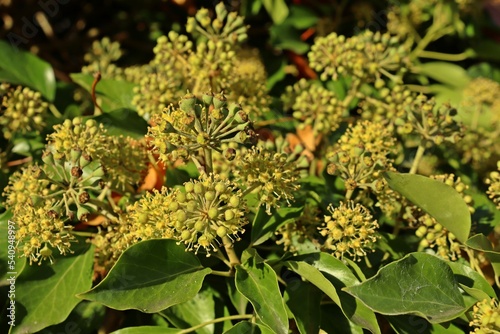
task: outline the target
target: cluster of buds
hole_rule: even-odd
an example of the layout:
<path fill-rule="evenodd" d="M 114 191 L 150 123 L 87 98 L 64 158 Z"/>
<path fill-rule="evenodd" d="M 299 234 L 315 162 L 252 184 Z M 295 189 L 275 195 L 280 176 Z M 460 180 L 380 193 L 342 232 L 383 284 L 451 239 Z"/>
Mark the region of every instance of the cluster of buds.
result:
<path fill-rule="evenodd" d="M 417 237 L 421 238 L 419 245 L 419 250 L 423 250 L 429 248 L 435 248 L 438 256 L 449 260 L 454 261 L 461 256 L 461 246 L 454 234 L 449 231 L 440 224 L 432 217 L 424 212 L 419 208 L 415 206 L 407 206 L 403 215 L 403 219 L 409 221 L 411 225 L 418 226 L 415 233 Z M 452 187 L 461 195 L 468 206 L 470 213 L 474 212 L 472 197 L 464 193 L 469 187 L 461 181 L 460 177 L 456 177 L 452 174 L 439 175 L 431 176 L 431 178 L 444 183 Z"/>
<path fill-rule="evenodd" d="M 298 127 L 311 126 L 314 134 L 325 134 L 335 131 L 340 125 L 343 116 L 347 116 L 348 110 L 334 92 L 328 90 L 319 84 L 315 84 L 302 79 L 292 86 L 287 86 L 285 94 L 281 97 L 285 105 L 285 109 L 293 109 L 293 117 L 303 122 Z"/>
<path fill-rule="evenodd" d="M 210 154 L 212 150 L 221 152 L 221 144 L 231 142 L 243 143 L 252 141 L 256 136 L 246 112 L 239 106 L 233 103 L 228 106 L 225 97 L 222 93 L 215 96 L 211 94 L 203 95 L 200 102 L 193 94 L 187 94 L 179 103 L 179 109 L 171 106 L 153 118 L 152 122 L 154 126 L 149 128 L 149 134 L 152 138 L 151 143 L 159 157 L 163 161 L 191 158 L 200 170 L 205 170 L 198 157 L 200 149 Z M 211 163 L 211 158 L 205 155 L 206 163 Z"/>
<path fill-rule="evenodd" d="M 200 9 L 195 16 L 189 18 L 186 27 L 187 32 L 194 37 L 200 37 L 195 45 L 188 36 L 171 31 L 167 36 L 161 36 L 157 41 L 157 45 L 154 49 L 155 56 L 150 65 L 150 71 L 142 79 L 139 85 L 134 89 L 135 95 L 132 102 L 137 108 L 139 114 L 147 119 L 160 112 L 166 106 L 177 101 L 187 89 L 197 95 L 205 91 L 226 91 L 231 94 L 241 88 L 241 79 L 248 79 L 247 73 L 237 74 L 234 70 L 235 63 L 237 58 L 238 44 L 245 40 L 247 28 L 244 24 L 243 19 L 234 12 L 228 13 L 222 1 L 215 7 L 216 17 L 212 20 L 207 9 Z"/>
<path fill-rule="evenodd" d="M 446 142 L 454 144 L 460 141 L 463 135 L 463 126 L 454 119 L 458 111 L 446 103 L 436 107 L 436 103 L 434 99 L 429 99 L 424 95 L 419 95 L 410 106 L 406 107 L 406 113 L 404 117 L 396 119 L 395 123 L 397 127 L 397 132 L 401 135 L 417 134 L 424 144 L 424 148 L 434 145 L 440 145 Z"/>
<path fill-rule="evenodd" d="M 487 185 L 489 185 L 487 192 L 488 195 L 490 199 L 492 199 L 498 209 L 500 210 L 500 161 L 498 161 L 497 164 L 497 171 L 494 171 L 490 173 L 488 178 L 485 181 Z"/>
<path fill-rule="evenodd" d="M 500 309 L 498 301 L 494 298 L 489 299 L 485 299 L 475 304 L 472 310 L 472 314 L 473 318 L 469 325 L 476 328 L 470 333 L 481 334 L 492 334 L 500 332 Z"/>
<path fill-rule="evenodd" d="M 122 51 L 118 42 L 112 42 L 109 37 L 105 37 L 100 40 L 95 40 L 92 44 L 91 49 L 84 56 L 84 61 L 88 64 L 82 68 L 82 73 L 94 74 L 99 71 L 104 78 L 113 78 L 122 70 L 114 64 L 122 55 Z"/>
<path fill-rule="evenodd" d="M 266 211 L 270 216 L 272 207 L 279 207 L 280 201 L 285 200 L 290 206 L 290 202 L 294 199 L 294 194 L 300 187 L 298 183 L 300 176 L 299 166 L 296 155 L 292 154 L 280 153 L 264 148 L 254 146 L 235 158 L 236 171 L 235 172 L 236 183 L 241 184 L 247 193 L 251 192 L 256 193 L 260 205 L 266 205 Z"/>
<path fill-rule="evenodd" d="M 276 244 L 280 245 L 282 244 L 285 251 L 291 252 L 295 254 L 304 249 L 312 246 L 306 242 L 309 241 L 313 241 L 318 233 L 318 228 L 321 224 L 321 220 L 319 217 L 319 212 L 318 208 L 309 204 L 306 204 L 300 216 L 293 221 L 283 225 L 274 233 L 282 237 L 276 241 Z"/>
<path fill-rule="evenodd" d="M 164 238 L 175 239 L 187 246 L 186 250 L 198 252 L 200 248 L 204 249 L 209 257 L 211 251 L 217 251 L 217 247 L 220 243 L 219 238 L 226 242 L 233 242 L 240 239 L 239 235 L 244 232 L 243 226 L 247 223 L 245 216 L 247 209 L 240 190 L 231 181 L 222 179 L 216 174 L 202 174 L 198 180 L 186 182 L 182 188 L 176 189 L 170 193 L 165 190 L 148 194 L 133 205 L 130 209 L 128 215 L 128 220 L 132 222 L 132 233 L 137 241 L 154 238 Z"/>
<path fill-rule="evenodd" d="M 325 215 L 324 224 L 319 229 L 321 235 L 326 238 L 324 245 L 326 249 L 333 251 L 334 256 L 340 259 L 347 255 L 354 260 L 360 261 L 362 257 L 366 256 L 368 250 L 372 249 L 372 245 L 377 241 L 376 229 L 379 227 L 377 222 L 373 218 L 365 207 L 358 203 L 356 204 L 351 200 L 346 203 L 341 202 L 339 207 L 335 208 L 331 204 L 327 207 L 331 215 Z"/>
<path fill-rule="evenodd" d="M 334 149 L 328 153 L 327 157 L 330 162 L 327 168 L 327 172 L 332 175 L 339 175 L 345 182 L 346 190 L 351 191 L 357 188 L 375 188 L 377 180 L 381 177 L 381 171 L 389 170 L 392 166 L 392 160 L 388 156 L 396 153 L 395 140 L 389 130 L 381 124 L 368 121 L 362 121 L 353 126 L 352 124 L 343 136 L 342 135 Z"/>
<path fill-rule="evenodd" d="M 32 90 L 27 87 L 18 86 L 14 88 L 3 82 L 0 86 L 0 125 L 3 129 L 3 134 L 6 139 L 10 139 L 17 132 L 23 133 L 34 130 L 39 131 L 44 127 L 46 114 L 49 106 L 47 102 L 43 101 L 41 94 Z"/>
<path fill-rule="evenodd" d="M 373 83 L 384 79 L 382 77 L 387 77 L 394 81 L 400 81 L 400 74 L 405 71 L 405 66 L 408 50 L 401 46 L 398 38 L 389 34 L 374 33 L 366 29 L 362 34 L 347 38 L 344 36 L 333 33 L 325 37 L 321 37 L 316 40 L 308 56 L 312 68 L 318 72 L 321 72 L 321 80 L 325 81 L 331 78 L 336 81 L 340 77 L 350 76 L 353 81 L 352 86 L 357 86 L 362 83 Z"/>

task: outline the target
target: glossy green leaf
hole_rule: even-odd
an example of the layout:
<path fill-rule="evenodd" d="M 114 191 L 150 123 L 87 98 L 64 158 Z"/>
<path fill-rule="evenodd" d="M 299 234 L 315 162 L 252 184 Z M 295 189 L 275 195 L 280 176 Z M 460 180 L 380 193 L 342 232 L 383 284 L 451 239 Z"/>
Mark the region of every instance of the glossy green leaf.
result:
<path fill-rule="evenodd" d="M 262 3 L 268 13 L 273 21 L 275 25 L 282 23 L 286 18 L 289 14 L 289 10 L 285 0 L 262 0 Z"/>
<path fill-rule="evenodd" d="M 466 310 L 465 304 L 452 271 L 446 262 L 433 255 L 422 253 L 411 253 L 402 259 L 391 263 L 381 269 L 375 276 L 360 284 L 343 289 L 359 299 L 375 312 L 390 315 L 412 314 L 426 318 L 430 323 L 437 323 L 452 320 Z"/>
<path fill-rule="evenodd" d="M 367 329 L 374 333 L 380 333 L 380 329 L 377 322 L 374 312 L 364 305 L 363 303 L 342 290 L 345 287 L 360 283 L 355 276 L 345 264 L 341 261 L 326 253 L 314 253 L 310 254 L 306 254 L 295 257 L 284 264 L 315 285 L 331 298 L 341 309 L 345 316 L 355 324 Z M 295 270 L 290 264 L 294 262 Z M 318 278 L 318 273 L 322 278 Z"/>
<path fill-rule="evenodd" d="M 26 258 L 24 257 L 19 258 L 17 253 L 9 255 L 8 247 L 9 245 L 8 240 L 9 230 L 9 221 L 13 222 L 15 225 L 10 224 L 14 229 L 13 232 L 18 226 L 11 220 L 13 216 L 10 211 L 6 211 L 0 215 L 0 248 L 3 252 L 0 252 L 0 286 L 3 286 L 11 284 L 6 280 L 13 275 L 7 273 L 14 273 L 17 278 L 22 272 L 26 264 Z M 15 241 L 12 245 L 15 246 Z"/>
<path fill-rule="evenodd" d="M 211 272 L 211 268 L 203 268 L 198 259 L 193 253 L 185 251 L 183 246 L 177 245 L 175 240 L 155 239 L 140 242 L 132 246 L 123 253 L 104 280 L 92 289 L 77 296 L 78 297 L 99 302 L 107 306 L 118 310 L 137 309 L 146 313 L 154 313 L 172 306 L 189 300 L 197 294 L 201 287 L 204 277 Z"/>
<path fill-rule="evenodd" d="M 236 266 L 236 274 L 235 279 L 236 287 L 250 302 L 253 306 L 256 314 L 261 322 L 269 327 L 276 333 L 288 333 L 288 318 L 282 296 L 279 288 L 276 274 L 268 264 L 264 263 L 256 263 L 255 258 L 249 258 L 248 261 L 240 265 Z"/>
<path fill-rule="evenodd" d="M 472 249 L 484 252 L 489 261 L 490 261 L 496 276 L 500 278 L 500 252 L 494 251 L 490 241 L 489 241 L 487 237 L 482 234 L 476 234 L 468 240 L 465 244 Z"/>
<path fill-rule="evenodd" d="M 403 174 L 391 172 L 387 172 L 383 174 L 391 188 L 404 196 L 409 200 L 433 217 L 443 226 L 455 235 L 458 240 L 462 242 L 466 241 L 469 235 L 471 227 L 471 216 L 468 208 L 462 197 L 454 188 L 443 183 L 420 175 L 410 174 Z"/>
<path fill-rule="evenodd" d="M 0 41 L 0 81 L 10 82 L 27 86 L 41 93 L 48 101 L 54 101 L 56 89 L 56 84 L 54 72 L 50 64 L 42 60 L 36 56 L 28 52 L 19 49 L 4 41 Z"/>
<path fill-rule="evenodd" d="M 210 288 L 204 288 L 195 297 L 190 300 L 180 304 L 174 305 L 165 310 L 161 311 L 161 315 L 165 316 L 176 328 L 189 328 L 221 317 L 228 316 L 229 312 L 223 301 L 216 291 Z M 225 322 L 219 322 L 205 326 L 197 330 L 197 334 L 205 334 L 220 333 L 232 326 L 231 322 L 227 321 Z"/>
<path fill-rule="evenodd" d="M 257 245 L 261 244 L 270 238 L 274 233 L 278 227 L 300 216 L 303 210 L 303 207 L 283 207 L 272 211 L 272 215 L 268 215 L 265 211 L 265 208 L 261 206 L 258 211 L 252 224 L 251 239 L 252 245 Z"/>
<path fill-rule="evenodd" d="M 38 334 L 56 334 L 67 333 L 90 334 L 97 332 L 100 327 L 101 327 L 105 317 L 106 309 L 102 304 L 95 302 L 81 301 L 73 310 L 67 318 L 61 323 L 44 329 Z"/>
<path fill-rule="evenodd" d="M 448 264 L 452 270 L 455 276 L 456 281 L 459 283 L 460 287 L 466 291 L 470 295 L 474 297 L 478 301 L 491 297 L 492 298 L 497 296 L 493 288 L 483 276 L 473 269 L 468 265 L 457 262 L 448 262 Z"/>
<path fill-rule="evenodd" d="M 223 333 L 226 334 L 274 334 L 274 332 L 265 326 L 254 323 L 252 323 L 247 321 L 243 321 L 238 323 L 230 329 L 227 331 Z"/>
<path fill-rule="evenodd" d="M 470 82 L 471 78 L 468 76 L 467 71 L 460 66 L 452 63 L 436 61 L 437 62 L 429 62 L 419 65 L 418 68 L 419 74 L 422 74 L 442 83 L 447 84 L 453 87 L 458 88 L 463 88 Z"/>
<path fill-rule="evenodd" d="M 148 123 L 133 110 L 124 108 L 122 108 L 106 113 L 102 114 L 94 118 L 94 119 L 105 126 L 108 135 L 117 136 L 129 136 L 138 139 L 144 138 L 148 130 Z"/>
<path fill-rule="evenodd" d="M 16 282 L 16 326 L 11 329 L 11 334 L 24 333 L 35 333 L 46 327 L 63 322 L 68 316 L 77 304 L 81 302 L 75 295 L 90 288 L 92 283 L 94 250 L 82 239 L 79 244 L 73 245 L 74 254 L 62 256 L 54 252 L 54 265 L 45 262 L 41 265 L 26 266 Z"/>
<path fill-rule="evenodd" d="M 166 327 L 154 326 L 140 326 L 136 327 L 132 327 L 124 328 L 113 332 L 110 334 L 174 334 L 178 333 L 182 331 L 182 329 L 170 328 Z"/>
<path fill-rule="evenodd" d="M 286 303 L 292 313 L 298 328 L 301 334 L 318 333 L 320 328 L 321 316 L 321 310 L 320 305 L 322 297 L 322 293 L 319 289 L 309 282 L 297 281 L 296 284 L 287 286 L 286 291 L 289 298 Z"/>
<path fill-rule="evenodd" d="M 100 106 L 104 112 L 110 112 L 117 109 L 121 109 L 121 108 L 134 110 L 135 108 L 132 102 L 134 94 L 133 89 L 136 85 L 127 81 L 108 79 L 101 79 L 95 87 L 97 97 L 101 99 Z M 70 74 L 70 76 L 74 81 L 90 93 L 91 93 L 94 80 L 93 76 L 89 74 L 77 73 Z"/>

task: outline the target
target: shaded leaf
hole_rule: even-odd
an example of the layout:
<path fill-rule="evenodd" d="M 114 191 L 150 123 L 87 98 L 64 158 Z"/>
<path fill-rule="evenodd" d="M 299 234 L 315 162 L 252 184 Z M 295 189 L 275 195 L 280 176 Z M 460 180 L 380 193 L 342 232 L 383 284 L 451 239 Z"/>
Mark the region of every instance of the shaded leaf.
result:
<path fill-rule="evenodd" d="M 315 25 L 319 20 L 318 15 L 311 9 L 309 7 L 303 6 L 292 5 L 290 8 L 290 15 L 286 18 L 285 22 L 291 25 L 297 29 L 306 29 Z"/>
<path fill-rule="evenodd" d="M 465 304 L 452 271 L 446 262 L 433 255 L 422 253 L 412 253 L 400 260 L 391 263 L 381 269 L 375 276 L 360 284 L 343 289 L 362 301 L 373 311 L 387 315 L 411 314 L 423 317 L 432 323 L 437 323 L 452 320 L 466 310 Z"/>
<path fill-rule="evenodd" d="M 80 240 L 80 245 L 73 247 L 74 254 L 64 256 L 54 253 L 54 265 L 45 262 L 41 265 L 26 266 L 16 282 L 16 326 L 11 329 L 11 333 L 35 333 L 46 327 L 63 322 L 68 316 L 77 304 L 81 302 L 75 295 L 90 288 L 92 283 L 93 265 L 93 259 L 94 255 L 93 248 L 86 244 L 84 240 Z"/>
<path fill-rule="evenodd" d="M 107 134 L 114 136 L 121 136 L 119 135 L 128 136 L 138 139 L 142 139 L 147 134 L 148 128 L 148 123 L 133 110 L 124 108 L 120 108 L 100 115 L 94 118 L 97 122 L 102 123 L 107 130 Z"/>
<path fill-rule="evenodd" d="M 274 332 L 265 326 L 264 326 L 246 321 L 243 321 L 238 323 L 230 329 L 227 331 L 223 333 L 226 334 L 244 334 L 242 333 L 249 334 L 274 334 Z"/>
<path fill-rule="evenodd" d="M 471 218 L 469 210 L 461 195 L 452 187 L 441 182 L 420 175 L 410 174 L 403 174 L 391 172 L 387 172 L 383 174 L 391 188 L 398 192 L 437 220 L 437 222 L 454 234 L 459 241 L 465 242 L 469 235 L 471 227 Z"/>
<path fill-rule="evenodd" d="M 73 310 L 68 317 L 63 323 L 46 328 L 39 333 L 42 334 L 56 334 L 67 333 L 90 334 L 95 333 L 101 326 L 105 316 L 106 309 L 102 304 L 95 302 L 81 301 Z"/>
<path fill-rule="evenodd" d="M 252 245 L 258 245 L 264 242 L 269 239 L 280 226 L 295 218 L 299 217 L 303 210 L 303 207 L 283 207 L 272 211 L 272 216 L 268 215 L 265 211 L 265 207 L 261 206 L 258 211 L 252 224 L 251 237 L 251 241 Z"/>
<path fill-rule="evenodd" d="M 477 234 L 467 240 L 465 244 L 472 249 L 484 252 L 486 257 L 490 261 L 496 276 L 499 277 L 500 275 L 500 252 L 494 251 L 490 241 L 489 241 L 487 237 L 482 234 Z"/>
<path fill-rule="evenodd" d="M 0 81 L 4 81 L 27 86 L 41 93 L 48 101 L 53 101 L 55 97 L 56 87 L 55 75 L 51 65 L 31 53 L 21 50 L 11 45 L 4 41 L 0 41 L 0 69 Z"/>
<path fill-rule="evenodd" d="M 280 291 L 277 280 L 276 274 L 268 264 L 264 263 L 256 263 L 254 258 L 250 258 L 244 264 L 236 266 L 236 273 L 235 280 L 238 291 L 244 295 L 250 302 L 253 306 L 256 313 L 261 322 L 270 327 L 276 333 L 288 333 L 288 317 Z"/>
<path fill-rule="evenodd" d="M 303 334 L 314 333 L 318 333 L 320 328 L 321 316 L 321 312 L 320 303 L 322 298 L 322 294 L 320 290 L 312 284 L 308 282 L 299 281 L 293 288 L 288 285 L 286 291 L 289 298 L 286 303 L 292 313 L 299 331 Z"/>
<path fill-rule="evenodd" d="M 468 265 L 456 262 L 448 262 L 448 264 L 452 270 L 455 276 L 456 281 L 459 283 L 460 287 L 466 291 L 470 295 L 474 297 L 478 301 L 491 297 L 496 297 L 496 294 L 493 288 L 483 276 L 473 269 Z"/>
<path fill-rule="evenodd" d="M 203 268 L 198 259 L 193 253 L 187 252 L 173 240 L 161 239 L 155 239 L 140 242 L 132 246 L 123 253 L 104 280 L 92 289 L 77 296 L 78 297 L 99 302 L 107 306 L 118 310 L 137 309 L 146 313 L 154 313 L 172 306 L 189 300 L 197 294 L 201 287 L 204 277 L 211 272 L 211 268 Z"/>

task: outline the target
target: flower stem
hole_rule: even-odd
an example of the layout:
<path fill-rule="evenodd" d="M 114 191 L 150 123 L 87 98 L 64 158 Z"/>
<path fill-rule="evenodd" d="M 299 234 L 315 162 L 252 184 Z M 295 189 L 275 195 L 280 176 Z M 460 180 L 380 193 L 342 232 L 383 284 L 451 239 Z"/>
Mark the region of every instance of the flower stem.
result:
<path fill-rule="evenodd" d="M 416 174 L 416 172 L 418 168 L 418 166 L 425 152 L 425 148 L 421 143 L 418 147 L 415 157 L 412 164 L 411 168 L 409 172 L 411 174 Z"/>
<path fill-rule="evenodd" d="M 179 331 L 178 334 L 185 334 L 193 332 L 208 325 L 220 322 L 231 320 L 250 319 L 254 316 L 251 314 L 246 314 L 244 315 L 235 315 L 222 317 L 211 320 L 192 327 Z"/>
<path fill-rule="evenodd" d="M 468 50 L 464 52 L 457 54 L 450 54 L 423 50 L 419 52 L 419 57 L 439 60 L 450 61 L 461 61 L 465 60 L 474 55 L 474 53 Z"/>
<path fill-rule="evenodd" d="M 212 150 L 209 148 L 204 148 L 205 164 L 205 171 L 207 175 L 213 172 L 212 155 Z"/>
<path fill-rule="evenodd" d="M 241 263 L 235 251 L 234 250 L 233 244 L 229 238 L 227 237 L 229 236 L 224 236 L 222 239 L 223 244 L 229 259 L 229 261 L 232 267 Z"/>

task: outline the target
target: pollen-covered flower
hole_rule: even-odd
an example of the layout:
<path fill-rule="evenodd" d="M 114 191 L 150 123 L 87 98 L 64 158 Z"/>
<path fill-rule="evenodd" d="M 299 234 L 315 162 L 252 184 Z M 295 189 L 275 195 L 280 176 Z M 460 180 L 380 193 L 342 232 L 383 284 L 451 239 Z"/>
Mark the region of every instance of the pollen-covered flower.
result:
<path fill-rule="evenodd" d="M 290 202 L 294 199 L 294 194 L 300 187 L 298 183 L 299 177 L 299 170 L 295 155 L 274 152 L 270 150 L 254 146 L 243 154 L 236 158 L 236 168 L 235 175 L 237 183 L 244 185 L 245 191 L 250 192 L 252 191 L 256 193 L 259 201 L 259 205 L 265 205 L 267 214 L 271 214 L 271 207 L 279 207 L 279 203 L 284 199 L 290 206 Z"/>
<path fill-rule="evenodd" d="M 245 217 L 247 209 L 240 190 L 229 180 L 222 180 L 218 175 L 210 174 L 201 174 L 200 179 L 184 183 L 184 192 L 177 192 L 174 199 L 169 207 L 172 213 L 177 239 L 187 245 L 187 250 L 198 252 L 203 247 L 209 257 L 211 251 L 217 251 L 216 243 L 220 244 L 217 238 L 233 241 L 241 239 L 239 235 L 244 232 L 243 226 L 248 223 Z"/>
<path fill-rule="evenodd" d="M 41 94 L 32 90 L 27 87 L 18 86 L 14 88 L 3 82 L 0 86 L 0 126 L 2 126 L 3 134 L 6 139 L 12 138 L 13 134 L 17 132 L 23 133 L 34 130 L 39 131 L 45 126 L 45 121 L 49 104 L 43 100 Z"/>
<path fill-rule="evenodd" d="M 334 256 L 341 259 L 345 256 L 349 256 L 354 260 L 360 261 L 362 257 L 366 256 L 368 251 L 372 248 L 373 243 L 377 241 L 378 237 L 376 231 L 379 226 L 365 207 L 358 203 L 356 204 L 351 200 L 346 203 L 341 202 L 339 207 L 335 208 L 331 203 L 328 207 L 329 215 L 325 215 L 323 226 L 319 228 L 320 234 L 326 238 L 324 245 L 325 248 L 332 251 Z"/>
<path fill-rule="evenodd" d="M 497 207 L 500 211 L 500 161 L 498 161 L 497 164 L 497 171 L 494 171 L 490 173 L 488 178 L 486 180 L 486 184 L 489 185 L 487 192 L 489 198 L 493 200 Z"/>
<path fill-rule="evenodd" d="M 493 298 L 489 299 L 485 299 L 475 304 L 472 310 L 473 319 L 469 324 L 469 326 L 474 327 L 476 328 L 469 333 L 482 334 L 495 334 L 500 332 L 500 309 L 499 304 L 497 299 Z"/>

